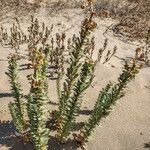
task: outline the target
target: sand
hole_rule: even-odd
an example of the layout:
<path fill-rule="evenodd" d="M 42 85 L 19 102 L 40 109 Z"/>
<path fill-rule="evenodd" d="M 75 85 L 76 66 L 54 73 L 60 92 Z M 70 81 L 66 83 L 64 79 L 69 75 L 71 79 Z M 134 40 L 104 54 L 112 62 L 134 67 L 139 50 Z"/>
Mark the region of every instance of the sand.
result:
<path fill-rule="evenodd" d="M 119 100 L 113 110 L 107 118 L 102 120 L 99 126 L 96 127 L 95 131 L 87 144 L 87 150 L 142 150 L 150 148 L 150 108 L 149 110 L 150 102 L 150 67 L 144 67 L 136 77 L 134 81 L 128 85 L 125 96 Z M 135 50 L 138 46 L 143 44 L 136 41 L 130 42 L 124 38 L 114 37 L 111 29 L 105 33 L 108 27 L 116 23 L 116 21 L 109 18 L 103 19 L 103 20 L 97 17 L 95 20 L 98 25 L 94 33 L 92 33 L 95 38 L 96 43 L 95 58 L 98 49 L 102 47 L 104 42 L 105 38 L 108 38 L 108 49 L 112 50 L 115 44 L 118 48 L 115 58 L 114 56 L 109 63 L 105 64 L 99 63 L 97 66 L 95 73 L 95 77 L 91 87 L 86 91 L 83 102 L 80 116 L 77 120 L 78 124 L 80 124 L 89 117 L 95 101 L 100 90 L 102 88 L 110 81 L 115 82 L 121 72 L 121 69 L 123 65 L 122 58 L 133 57 Z M 11 117 L 9 113 L 8 106 L 9 102 L 13 100 L 8 79 L 5 73 L 7 70 L 8 63 L 7 62 L 7 57 L 13 50 L 8 46 L 0 46 L 0 118 L 0 150 L 6 150 L 10 149 L 19 150 L 28 150 L 33 149 L 30 144 L 24 145 L 19 141 L 14 138 L 15 129 L 11 120 Z M 29 24 L 30 16 L 31 14 L 40 19 L 40 22 L 45 22 L 49 26 L 53 23 L 54 27 L 55 27 L 51 35 L 54 36 L 58 32 L 66 32 L 67 37 L 71 37 L 73 32 L 77 34 L 80 28 L 81 22 L 85 16 L 81 9 L 65 9 L 52 14 L 52 16 L 49 16 L 47 11 L 44 6 L 34 13 L 29 11 L 26 15 L 22 15 L 21 12 L 14 14 L 15 10 L 11 10 L 2 16 L 8 15 L 5 19 L 1 19 L 0 24 L 8 28 L 12 25 L 13 21 L 13 17 L 17 15 L 21 21 L 21 24 L 24 31 Z M 56 149 L 57 150 L 65 149 L 67 150 L 76 149 L 75 145 L 71 141 L 65 145 L 59 145 L 52 136 L 50 142 L 50 150 Z M 20 80 L 25 93 L 29 92 L 29 85 L 25 75 L 29 75 L 29 70 L 21 70 L 19 74 Z M 57 98 L 55 92 L 55 81 L 49 81 L 49 90 L 50 100 L 57 103 Z M 26 54 L 25 48 L 23 47 L 20 52 L 22 55 Z M 55 109 L 58 107 L 54 105 L 50 105 L 49 110 Z M 23 64 L 28 60 L 24 59 L 19 62 L 19 64 Z M 22 69 L 21 65 L 19 68 Z"/>

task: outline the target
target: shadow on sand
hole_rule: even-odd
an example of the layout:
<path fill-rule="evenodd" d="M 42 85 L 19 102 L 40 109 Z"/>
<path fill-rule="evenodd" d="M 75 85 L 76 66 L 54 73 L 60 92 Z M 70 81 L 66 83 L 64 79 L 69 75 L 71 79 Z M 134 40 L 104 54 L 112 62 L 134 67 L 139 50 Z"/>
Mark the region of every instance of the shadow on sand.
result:
<path fill-rule="evenodd" d="M 0 149 L 3 148 L 2 149 L 8 147 L 9 150 L 34 150 L 33 146 L 34 145 L 30 142 L 26 144 L 24 144 L 22 140 L 19 138 L 15 136 L 15 127 L 12 121 L 0 121 Z M 77 149 L 77 145 L 75 141 L 71 139 L 67 139 L 69 140 L 64 144 L 60 144 L 56 138 L 52 136 L 50 136 L 49 141 L 49 146 L 48 150 L 75 150 Z M 3 145 L 5 147 L 2 147 Z"/>
<path fill-rule="evenodd" d="M 13 94 L 11 93 L 0 93 L 0 98 L 9 97 L 13 97 Z"/>
<path fill-rule="evenodd" d="M 146 143 L 144 143 L 144 148 L 146 148 L 150 150 L 150 142 Z"/>
<path fill-rule="evenodd" d="M 15 136 L 15 127 L 13 123 L 11 122 L 13 121 L 0 121 L 0 146 L 1 144 L 0 148 L 0 150 L 2 146 L 9 147 L 8 149 L 11 150 L 33 150 L 33 147 L 31 143 L 24 145 L 22 141 L 16 137 Z"/>

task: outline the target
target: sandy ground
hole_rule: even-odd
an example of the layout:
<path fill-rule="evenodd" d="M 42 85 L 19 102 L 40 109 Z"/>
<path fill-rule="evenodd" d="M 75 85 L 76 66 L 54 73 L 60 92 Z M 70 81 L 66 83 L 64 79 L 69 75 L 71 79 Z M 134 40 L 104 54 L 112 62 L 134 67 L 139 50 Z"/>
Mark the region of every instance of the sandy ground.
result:
<path fill-rule="evenodd" d="M 128 88 L 126 89 L 126 93 L 125 97 L 121 98 L 117 103 L 113 110 L 108 117 L 101 122 L 99 126 L 97 126 L 90 140 L 87 144 L 87 150 L 139 150 L 150 149 L 150 108 L 149 110 L 150 102 L 150 67 L 144 67 L 133 82 L 129 84 Z M 122 58 L 125 58 L 134 56 L 134 50 L 142 43 L 134 42 L 128 42 L 125 40 L 121 40 L 117 37 L 114 37 L 111 31 L 112 30 L 108 31 L 104 34 L 108 27 L 116 23 L 114 20 L 108 19 L 101 20 L 100 18 L 94 18 L 98 25 L 93 35 L 95 36 L 96 44 L 96 49 L 95 54 L 97 52 L 98 48 L 102 47 L 105 38 L 108 38 L 108 49 L 112 49 L 116 45 L 118 49 L 116 56 L 112 58 L 110 62 L 104 65 L 102 64 L 98 64 L 95 74 L 95 78 L 93 82 L 93 86 L 89 88 L 86 92 L 82 106 L 81 113 L 80 117 L 78 117 L 77 122 L 78 125 L 82 124 L 82 122 L 88 118 L 90 114 L 100 89 L 105 86 L 105 84 L 112 80 L 114 83 L 121 72 L 122 63 Z M 8 63 L 7 62 L 7 56 L 13 51 L 9 46 L 0 47 L 0 74 L 1 72 L 0 81 L 0 150 L 6 150 L 10 149 L 17 150 L 28 150 L 33 149 L 31 144 L 24 145 L 13 137 L 15 130 L 9 113 L 8 106 L 9 102 L 13 100 L 12 95 L 10 92 L 10 86 L 8 80 L 8 78 L 5 73 L 7 70 Z M 17 14 L 15 9 L 7 12 L 7 14 L 4 13 L 0 18 L 0 26 L 2 25 L 8 28 L 12 26 L 13 18 L 17 15 L 21 21 L 23 29 L 29 25 L 29 17 L 31 14 L 40 19 L 40 23 L 44 21 L 49 26 L 53 23 L 54 27 L 55 27 L 52 33 L 52 37 L 58 32 L 66 32 L 67 37 L 71 37 L 73 33 L 77 33 L 84 16 L 81 10 L 75 9 L 70 10 L 66 9 L 55 13 L 50 17 L 45 9 L 41 8 L 39 12 L 29 12 L 25 14 L 18 11 Z M 50 150 L 59 150 L 63 149 L 70 150 L 75 150 L 76 148 L 75 144 L 71 140 L 65 145 L 59 145 L 55 140 L 55 138 L 51 137 L 49 147 Z M 29 89 L 28 81 L 26 80 L 26 76 L 30 72 L 27 70 L 22 68 L 21 64 L 25 64 L 27 60 L 25 58 L 19 62 L 20 66 L 20 81 L 26 94 Z M 57 103 L 55 91 L 55 81 L 49 81 L 49 90 L 50 100 Z M 51 104 L 49 109 L 51 110 L 56 108 L 58 106 Z M 20 52 L 22 55 L 26 53 L 25 49 L 23 47 Z"/>

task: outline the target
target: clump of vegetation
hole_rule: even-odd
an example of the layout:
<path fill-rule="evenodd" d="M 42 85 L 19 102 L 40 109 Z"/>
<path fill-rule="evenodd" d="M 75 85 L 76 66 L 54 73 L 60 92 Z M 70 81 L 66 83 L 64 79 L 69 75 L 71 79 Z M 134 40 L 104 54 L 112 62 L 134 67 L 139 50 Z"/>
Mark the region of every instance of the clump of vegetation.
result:
<path fill-rule="evenodd" d="M 28 96 L 27 109 L 29 120 L 29 125 L 31 136 L 32 139 L 36 150 L 46 150 L 48 146 L 48 142 L 49 130 L 46 126 L 45 110 L 44 106 L 45 106 L 48 100 L 47 93 L 47 82 L 46 75 L 47 61 L 46 63 L 47 59 L 43 56 L 45 55 L 38 51 L 36 53 L 35 60 L 36 64 L 34 66 L 34 74 L 30 76 L 31 83 L 31 87 L 30 92 Z"/>
<path fill-rule="evenodd" d="M 52 38 L 51 41 L 51 48 L 49 60 L 51 66 L 50 73 L 51 74 L 49 74 L 51 78 L 57 78 L 58 80 L 57 79 L 58 83 L 60 78 L 62 78 L 64 74 L 65 55 L 64 57 L 65 53 L 65 41 L 66 37 L 65 33 L 59 34 L 57 32 L 56 37 L 56 39 Z"/>
<path fill-rule="evenodd" d="M 76 114 L 75 113 L 77 110 L 77 106 L 76 107 L 75 104 L 77 105 L 78 102 L 80 97 L 80 95 L 84 90 L 82 89 L 85 85 L 78 84 L 81 82 L 80 80 L 85 80 L 86 82 L 86 78 L 90 75 L 90 67 L 88 67 L 88 64 L 84 63 L 84 54 L 86 46 L 90 43 L 86 40 L 89 36 L 91 31 L 96 27 L 96 23 L 92 21 L 92 16 L 93 18 L 94 13 L 92 13 L 89 19 L 85 19 L 85 20 L 83 23 L 80 34 L 80 37 L 75 37 L 74 48 L 72 45 L 72 49 L 70 53 L 70 59 L 68 60 L 69 66 L 67 69 L 66 77 L 67 77 L 64 83 L 63 84 L 63 91 L 61 92 L 61 96 L 59 102 L 59 110 L 57 120 L 57 122 L 60 122 L 60 127 L 58 130 L 58 138 L 62 139 L 68 136 L 71 125 L 69 125 L 68 120 L 72 121 Z M 78 83 L 76 80 L 79 78 Z M 72 97 L 73 92 L 75 95 Z M 79 72 L 81 66 L 81 72 Z M 86 71 L 83 69 L 86 69 L 87 72 L 83 72 Z M 81 62 L 82 58 L 83 60 L 83 62 Z M 81 73 L 81 75 L 80 79 L 79 77 L 80 75 Z M 87 83 L 82 83 L 85 84 Z M 84 74 L 84 78 L 83 76 Z M 77 90 L 78 88 L 78 92 Z"/>
<path fill-rule="evenodd" d="M 150 27 L 149 22 L 149 15 L 150 7 L 149 9 L 150 1 L 148 0 L 137 0 L 133 1 L 129 1 L 129 4 L 131 3 L 133 6 L 133 8 L 130 8 L 129 5 L 126 8 L 127 10 L 121 18 L 120 16 L 120 23 L 114 28 L 114 30 L 116 34 L 118 29 L 122 35 L 129 37 L 131 39 L 135 39 L 140 40 L 144 38 L 146 38 L 147 32 L 148 31 Z"/>
<path fill-rule="evenodd" d="M 10 104 L 10 110 L 12 117 L 17 129 L 21 132 L 28 128 L 29 140 L 32 141 L 36 150 L 44 150 L 48 149 L 48 143 L 50 130 L 46 126 L 47 120 L 45 107 L 48 103 L 48 71 L 53 65 L 56 75 L 57 73 L 56 84 L 56 90 L 58 97 L 58 110 L 52 112 L 54 121 L 55 119 L 54 125 L 56 128 L 56 138 L 62 143 L 66 142 L 68 137 L 74 130 L 76 119 L 79 114 L 85 91 L 90 87 L 94 77 L 95 66 L 99 63 L 106 64 L 116 52 L 117 48 L 115 46 L 112 52 L 108 51 L 105 56 L 103 54 L 107 47 L 107 39 L 105 40 L 103 48 L 99 50 L 97 60 L 93 60 L 93 54 L 95 47 L 94 37 L 91 37 L 91 32 L 93 32 L 97 25 L 93 18 L 96 14 L 93 7 L 93 1 L 91 1 L 87 4 L 90 8 L 90 14 L 89 18 L 84 19 L 78 36 L 74 35 L 71 39 L 68 39 L 67 48 L 67 57 L 64 53 L 66 49 L 64 42 L 66 38 L 65 34 L 56 34 L 56 41 L 52 38 L 49 46 L 47 43 L 52 28 L 49 30 L 43 23 L 41 32 L 38 20 L 33 18 L 31 26 L 28 28 L 29 34 L 26 41 L 28 46 L 29 60 L 31 63 L 29 68 L 32 68 L 33 73 L 27 76 L 31 86 L 30 91 L 27 96 L 23 96 L 27 100 L 27 104 L 22 101 L 23 94 L 22 93 L 20 84 L 18 83 L 17 64 L 17 58 L 20 56 L 16 54 L 11 56 L 9 62 L 9 68 L 8 75 L 10 78 L 10 83 L 12 86 L 12 93 L 14 94 L 15 102 Z M 90 117 L 81 130 L 80 134 L 74 136 L 81 147 L 87 142 L 89 137 L 100 120 L 102 118 L 108 115 L 112 107 L 119 98 L 123 96 L 124 92 L 123 91 L 127 85 L 135 76 L 138 72 L 138 68 L 134 60 L 132 65 L 125 63 L 122 73 L 118 79 L 118 83 L 114 85 L 111 83 L 107 84 L 105 88 L 101 90 L 94 107 L 93 112 Z M 24 105 L 28 116 L 25 121 L 23 107 Z M 101 60 L 104 56 L 104 61 Z"/>
<path fill-rule="evenodd" d="M 43 22 L 42 27 L 40 27 L 39 22 L 37 18 L 35 20 L 32 16 L 31 18 L 31 25 L 32 26 L 28 27 L 28 33 L 29 33 L 27 38 L 28 42 L 27 41 L 28 47 L 28 51 L 29 61 L 31 61 L 30 65 L 29 63 L 29 68 L 34 66 L 36 62 L 35 61 L 36 50 L 40 48 L 41 51 L 45 51 L 44 50 L 47 45 L 47 41 L 49 37 L 53 27 L 52 25 L 50 29 L 48 27 L 47 28 Z"/>
<path fill-rule="evenodd" d="M 19 55 L 20 45 L 22 45 L 27 42 L 27 37 L 22 30 L 20 26 L 19 21 L 16 17 L 15 19 L 17 24 L 14 23 L 12 28 L 10 28 L 11 36 L 10 37 L 10 41 L 7 41 L 11 43 L 10 44 L 12 48 L 13 49 L 14 49 L 16 54 Z"/>
<path fill-rule="evenodd" d="M 116 46 L 114 47 L 112 53 L 111 50 L 108 50 L 105 56 L 104 61 L 102 61 L 103 54 L 106 50 L 107 49 L 108 41 L 106 38 L 103 45 L 103 48 L 99 49 L 98 54 L 97 62 L 100 62 L 104 64 L 106 63 L 116 54 L 117 48 Z"/>
<path fill-rule="evenodd" d="M 150 56 L 149 58 L 150 54 L 150 29 L 147 34 L 147 36 L 145 41 L 145 45 L 141 47 L 138 47 L 135 51 L 135 60 L 138 62 L 143 63 L 143 65 L 149 66 L 150 64 Z"/>
<path fill-rule="evenodd" d="M 5 27 L 1 27 L 0 30 L 0 42 L 2 46 L 5 44 L 8 39 L 8 34 L 6 29 L 3 28 Z"/>
<path fill-rule="evenodd" d="M 97 8 L 97 12 L 102 19 L 104 18 L 108 18 L 109 17 L 117 20 L 119 22 L 112 27 L 115 36 L 123 37 L 125 38 L 126 37 L 130 40 L 141 40 L 146 37 L 147 31 L 148 31 L 150 27 L 149 22 L 149 17 L 150 7 L 149 9 L 150 1 L 148 0 L 126 0 L 122 1 L 114 0 L 113 1 L 107 0 L 103 0 L 99 2 L 98 1 L 96 6 Z"/>
<path fill-rule="evenodd" d="M 25 109 L 24 104 L 22 91 L 21 86 L 18 80 L 19 76 L 18 78 L 17 65 L 17 59 L 18 59 L 17 55 L 13 54 L 9 56 L 9 63 L 7 75 L 9 76 L 9 79 L 11 87 L 11 91 L 13 95 L 14 99 L 14 102 L 11 102 L 9 105 L 9 109 L 14 123 L 17 129 L 20 133 L 26 130 L 27 126 L 25 119 L 24 111 Z"/>
<path fill-rule="evenodd" d="M 88 142 L 89 137 L 92 133 L 96 126 L 99 125 L 100 122 L 102 118 L 106 117 L 111 111 L 113 105 L 115 105 L 116 101 L 124 95 L 124 90 L 129 82 L 133 80 L 138 72 L 139 66 L 136 66 L 135 61 L 134 61 L 131 67 L 127 62 L 126 62 L 124 66 L 123 71 L 119 78 L 118 79 L 118 83 L 114 85 L 111 83 L 107 84 L 106 87 L 101 90 L 96 102 L 94 108 L 90 117 L 87 122 L 86 122 L 78 135 L 74 134 L 74 136 L 80 146 L 84 149 L 84 145 L 87 141 Z"/>

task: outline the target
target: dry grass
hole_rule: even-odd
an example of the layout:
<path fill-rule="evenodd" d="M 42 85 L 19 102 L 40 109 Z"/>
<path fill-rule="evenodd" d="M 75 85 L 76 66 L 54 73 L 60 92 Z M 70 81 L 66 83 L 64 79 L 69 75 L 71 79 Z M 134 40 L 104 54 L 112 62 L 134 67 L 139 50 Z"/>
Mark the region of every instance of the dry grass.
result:
<path fill-rule="evenodd" d="M 121 1 L 117 0 L 101 0 L 96 2 L 96 8 L 98 16 L 102 18 L 107 18 L 111 17 L 119 22 L 112 28 L 115 36 L 123 37 L 124 38 L 125 37 L 130 40 L 137 40 L 141 41 L 141 39 L 145 39 L 148 31 L 150 28 L 150 1 L 148 0 L 125 0 Z M 45 0 L 45 1 L 41 0 L 37 0 L 36 3 L 29 3 L 29 0 L 0 0 L 0 8 L 4 8 L 0 10 L 0 20 L 5 20 L 4 15 L 11 11 L 14 13 L 13 10 L 16 12 L 18 18 L 18 14 L 23 15 L 21 14 L 27 15 L 28 13 L 37 12 L 39 8 L 43 6 L 44 3 L 45 5 L 46 3 L 45 8 L 50 16 L 51 15 L 58 13 L 63 9 L 67 9 L 80 7 L 83 1 L 87 2 L 86 1 L 86 0 L 81 1 L 77 0 L 53 0 L 49 1 Z"/>
<path fill-rule="evenodd" d="M 150 1 L 148 0 L 126 0 L 119 2 L 121 1 L 115 0 L 101 0 L 97 5 L 97 10 L 100 17 L 110 17 L 114 19 L 116 19 L 120 22 L 113 28 L 114 33 L 117 35 L 125 36 L 133 40 L 139 40 L 143 38 L 146 38 L 147 32 L 149 30 L 150 26 Z"/>

